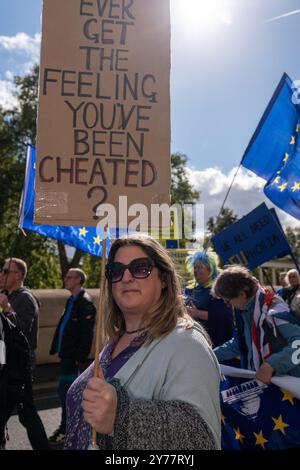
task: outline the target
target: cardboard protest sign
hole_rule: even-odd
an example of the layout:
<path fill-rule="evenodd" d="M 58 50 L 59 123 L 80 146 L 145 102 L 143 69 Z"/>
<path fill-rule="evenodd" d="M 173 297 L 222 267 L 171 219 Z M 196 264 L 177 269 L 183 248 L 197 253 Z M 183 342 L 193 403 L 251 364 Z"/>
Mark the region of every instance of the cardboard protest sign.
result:
<path fill-rule="evenodd" d="M 97 209 L 105 204 L 111 204 L 118 210 L 120 195 L 128 196 L 127 207 L 137 202 L 144 205 L 169 203 L 170 189 L 170 9 L 168 0 L 44 0 L 42 28 L 42 40 L 39 94 L 35 215 L 35 223 L 52 225 L 77 225 L 96 226 L 99 220 Z"/>
<path fill-rule="evenodd" d="M 221 258 L 224 264 L 239 264 L 247 267 L 252 270 L 265 262 L 272 259 L 280 258 L 291 253 L 290 247 L 284 233 L 274 209 L 269 210 L 264 202 L 255 209 L 228 228 L 211 239 L 215 250 Z"/>
<path fill-rule="evenodd" d="M 187 268 L 186 261 L 187 257 L 191 255 L 193 251 L 185 249 L 169 249 L 167 250 L 173 261 L 175 265 L 177 273 L 178 273 L 181 279 L 182 286 L 185 287 L 189 282 L 193 280 L 193 275 Z"/>

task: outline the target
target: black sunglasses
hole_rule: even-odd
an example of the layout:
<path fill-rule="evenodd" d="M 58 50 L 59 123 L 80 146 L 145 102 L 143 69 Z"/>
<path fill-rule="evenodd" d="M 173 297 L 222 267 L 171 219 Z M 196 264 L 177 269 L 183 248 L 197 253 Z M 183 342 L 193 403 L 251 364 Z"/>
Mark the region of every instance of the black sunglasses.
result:
<path fill-rule="evenodd" d="M 125 270 L 128 269 L 133 277 L 137 279 L 142 279 L 146 278 L 150 275 L 152 270 L 154 266 L 154 262 L 148 258 L 139 258 L 132 260 L 128 265 L 118 262 L 107 263 L 106 267 L 105 276 L 109 282 L 114 283 L 121 281 L 123 277 Z"/>

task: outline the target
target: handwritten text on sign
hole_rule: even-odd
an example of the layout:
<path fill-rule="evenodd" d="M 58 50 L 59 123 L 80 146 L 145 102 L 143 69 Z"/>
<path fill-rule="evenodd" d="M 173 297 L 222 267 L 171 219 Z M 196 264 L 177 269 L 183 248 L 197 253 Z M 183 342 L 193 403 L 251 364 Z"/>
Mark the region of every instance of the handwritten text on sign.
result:
<path fill-rule="evenodd" d="M 110 203 L 118 207 L 118 195 L 128 195 L 128 205 L 138 202 L 146 205 L 168 203 L 170 179 L 170 105 L 169 101 L 170 39 L 169 0 L 44 0 L 38 123 L 35 222 L 40 223 L 67 225 L 97 225 L 96 209 L 100 204 Z"/>

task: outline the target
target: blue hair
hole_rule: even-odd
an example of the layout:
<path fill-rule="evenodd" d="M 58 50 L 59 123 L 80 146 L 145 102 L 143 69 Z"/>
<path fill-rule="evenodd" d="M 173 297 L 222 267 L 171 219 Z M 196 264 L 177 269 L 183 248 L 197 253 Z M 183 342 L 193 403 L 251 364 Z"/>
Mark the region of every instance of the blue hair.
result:
<path fill-rule="evenodd" d="M 209 268 L 210 272 L 210 278 L 211 280 L 215 280 L 219 274 L 216 262 L 214 258 L 212 256 L 205 252 L 197 252 L 187 258 L 186 263 L 189 270 L 192 272 L 197 262 L 198 263 L 199 262 L 203 264 Z"/>

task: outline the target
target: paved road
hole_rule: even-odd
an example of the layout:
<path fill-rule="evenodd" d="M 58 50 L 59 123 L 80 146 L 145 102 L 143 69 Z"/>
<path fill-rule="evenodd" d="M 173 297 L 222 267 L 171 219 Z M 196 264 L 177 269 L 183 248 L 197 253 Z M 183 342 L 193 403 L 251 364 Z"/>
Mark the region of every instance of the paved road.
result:
<path fill-rule="evenodd" d="M 46 365 L 38 366 L 35 372 L 35 380 L 33 386 L 35 402 L 36 406 L 45 428 L 47 436 L 51 436 L 58 427 L 60 423 L 61 411 L 59 404 L 59 399 L 57 394 L 57 390 L 59 370 L 59 364 Z M 17 415 L 13 415 L 8 422 L 8 432 L 10 438 L 6 445 L 6 449 L 11 450 L 31 450 L 31 446 L 28 440 L 26 430 L 20 423 Z"/>
<path fill-rule="evenodd" d="M 6 445 L 6 450 L 32 450 L 31 446 L 28 440 L 26 430 L 20 423 L 17 415 L 11 417 L 8 423 L 8 432 L 10 438 Z M 43 422 L 47 435 L 50 436 L 57 428 L 60 422 L 61 409 L 59 408 L 50 409 L 39 411 L 39 414 Z"/>

